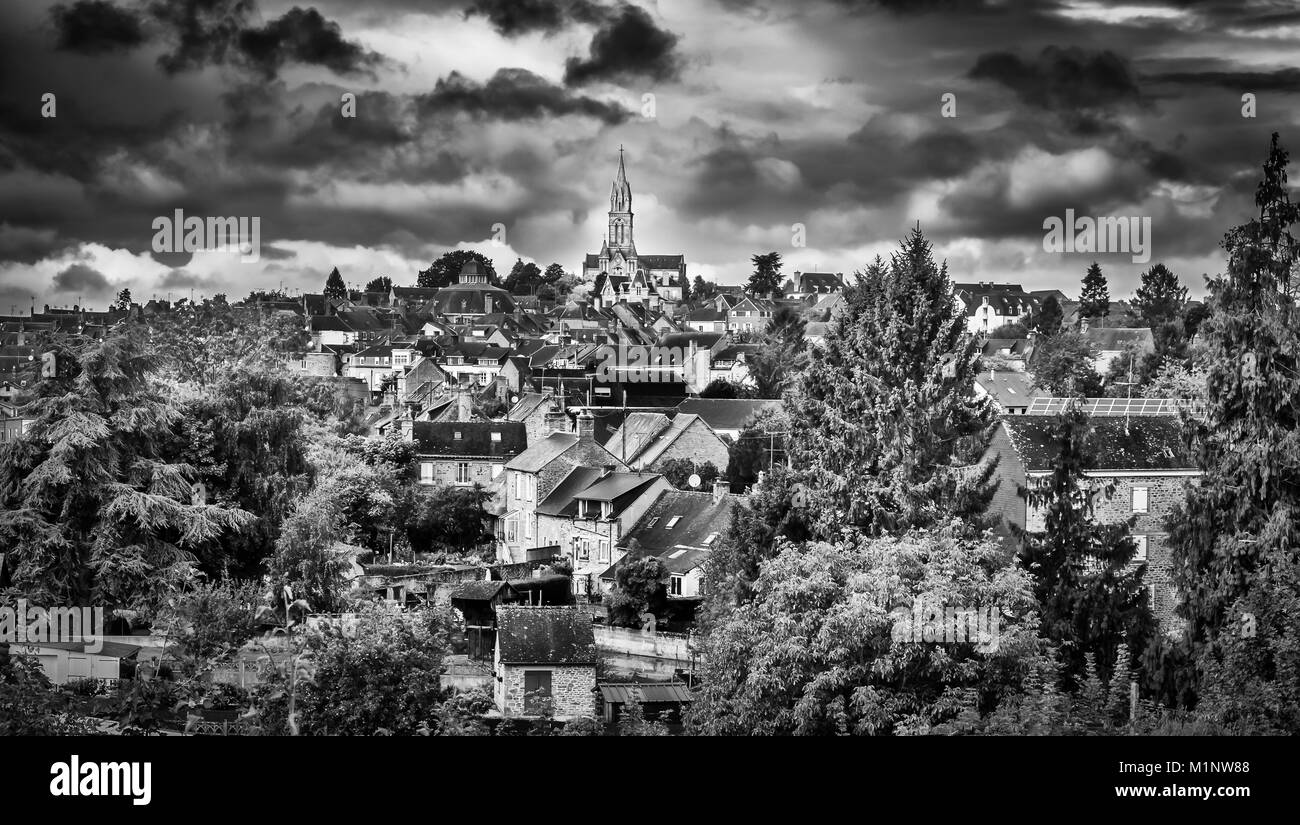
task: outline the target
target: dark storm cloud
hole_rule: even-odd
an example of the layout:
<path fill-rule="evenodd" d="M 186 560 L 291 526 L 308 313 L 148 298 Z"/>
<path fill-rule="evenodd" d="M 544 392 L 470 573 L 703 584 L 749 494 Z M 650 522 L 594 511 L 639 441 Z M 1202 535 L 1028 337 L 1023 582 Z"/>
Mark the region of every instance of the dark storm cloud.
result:
<path fill-rule="evenodd" d="M 241 51 L 265 76 L 274 77 L 285 62 L 323 66 L 341 75 L 357 74 L 371 70 L 383 60 L 380 56 L 344 39 L 338 24 L 325 19 L 314 9 L 295 7 L 284 15 L 259 29 L 247 29 L 240 33 L 238 43 Z"/>
<path fill-rule="evenodd" d="M 50 10 L 58 35 L 58 48 L 86 54 L 93 54 L 129 50 L 144 43 L 145 35 L 140 15 L 133 11 L 121 8 L 104 0 L 79 0 L 71 6 L 57 5 Z"/>
<path fill-rule="evenodd" d="M 603 22 L 592 38 L 587 58 L 570 57 L 565 64 L 564 81 L 568 86 L 600 81 L 624 81 L 638 79 L 665 81 L 677 79 L 681 68 L 681 59 L 676 50 L 679 39 L 678 35 L 658 27 L 648 13 L 638 6 L 625 5 Z"/>
<path fill-rule="evenodd" d="M 466 17 L 478 15 L 486 17 L 494 29 L 504 36 L 512 37 L 534 32 L 555 33 L 573 23 L 596 23 L 608 18 L 610 10 L 588 0 L 477 0 L 465 12 Z"/>
<path fill-rule="evenodd" d="M 183 269 L 172 269 L 160 278 L 157 286 L 161 289 L 178 289 L 201 288 L 209 285 L 209 280 Z"/>
<path fill-rule="evenodd" d="M 575 94 L 529 71 L 519 68 L 499 69 L 485 84 L 477 83 L 456 72 L 437 81 L 433 92 L 421 97 L 418 102 L 422 114 L 435 114 L 448 111 L 461 111 L 475 115 L 486 115 L 505 120 L 535 119 L 545 116 L 581 115 L 595 118 L 609 124 L 621 123 L 632 115 L 623 107 Z"/>
<path fill-rule="evenodd" d="M 55 292 L 72 293 L 88 295 L 97 295 L 109 290 L 110 286 L 106 276 L 97 270 L 85 264 L 77 263 L 69 266 L 55 275 L 52 285 Z"/>
<path fill-rule="evenodd" d="M 1010 89 L 1026 104 L 1050 110 L 1104 109 L 1142 101 L 1138 86 L 1126 61 L 1112 51 L 1089 52 L 1082 49 L 1048 46 L 1034 59 L 1026 60 L 1013 53 L 1001 52 L 980 55 L 968 76 L 974 79 L 994 81 Z"/>
<path fill-rule="evenodd" d="M 1300 68 L 1288 67 L 1269 72 L 1265 71 L 1204 70 L 1200 71 L 1171 72 L 1143 78 L 1156 83 L 1174 83 L 1195 86 L 1214 86 L 1244 92 L 1278 91 L 1295 93 L 1300 91 Z"/>
<path fill-rule="evenodd" d="M 238 64 L 267 77 L 274 77 L 286 63 L 320 66 L 342 75 L 367 73 L 384 61 L 381 56 L 345 39 L 338 24 L 326 19 L 314 8 L 294 7 L 283 15 L 259 27 L 251 22 L 257 5 L 251 0 L 157 0 L 146 7 L 152 18 L 162 29 L 171 49 L 159 57 L 158 64 L 169 74 L 201 69 L 209 65 Z"/>

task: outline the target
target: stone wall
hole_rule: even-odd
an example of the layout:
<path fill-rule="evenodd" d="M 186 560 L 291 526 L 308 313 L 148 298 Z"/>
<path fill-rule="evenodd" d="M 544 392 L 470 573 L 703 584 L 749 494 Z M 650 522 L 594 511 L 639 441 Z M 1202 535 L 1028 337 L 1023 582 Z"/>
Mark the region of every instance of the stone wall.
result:
<path fill-rule="evenodd" d="M 647 470 L 658 471 L 664 464 L 674 459 L 683 459 L 700 463 L 713 463 L 722 473 L 726 470 L 729 460 L 728 447 L 714 431 L 700 418 L 689 425 L 686 429 L 673 443 Z"/>
<path fill-rule="evenodd" d="M 596 711 L 596 669 L 594 665 L 498 665 L 498 674 L 503 680 L 496 683 L 497 706 L 505 716 L 519 716 L 524 714 L 524 671 L 550 671 L 552 680 L 551 686 L 555 718 L 560 719 L 594 715 Z"/>

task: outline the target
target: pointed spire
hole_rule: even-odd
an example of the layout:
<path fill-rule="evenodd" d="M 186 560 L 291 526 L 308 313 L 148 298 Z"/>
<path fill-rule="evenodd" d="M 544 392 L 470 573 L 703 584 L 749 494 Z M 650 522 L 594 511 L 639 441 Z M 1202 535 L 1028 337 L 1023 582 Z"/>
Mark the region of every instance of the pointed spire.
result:
<path fill-rule="evenodd" d="M 611 187 L 611 211 L 622 212 L 631 210 L 631 197 L 630 186 L 627 180 L 626 175 L 623 146 L 620 144 L 619 150 L 620 154 L 619 165 L 616 177 Z"/>

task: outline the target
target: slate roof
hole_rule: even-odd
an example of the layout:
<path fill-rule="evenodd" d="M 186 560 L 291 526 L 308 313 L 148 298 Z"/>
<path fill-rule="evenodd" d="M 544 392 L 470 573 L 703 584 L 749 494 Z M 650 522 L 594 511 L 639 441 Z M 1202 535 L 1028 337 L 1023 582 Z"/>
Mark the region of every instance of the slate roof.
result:
<path fill-rule="evenodd" d="M 579 436 L 575 433 L 563 433 L 553 432 L 527 448 L 507 464 L 506 469 L 532 473 L 538 472 L 577 443 Z"/>
<path fill-rule="evenodd" d="M 1022 312 L 1037 312 L 1040 308 L 1043 299 L 1032 293 L 1025 292 L 1021 284 L 982 282 L 984 283 L 953 283 L 954 293 L 964 302 L 967 315 L 974 314 L 975 310 L 983 304 L 983 299 L 987 296 L 989 305 L 1004 315 L 1013 314 L 1008 311 L 1015 307 Z"/>
<path fill-rule="evenodd" d="M 590 615 L 573 607 L 540 607 L 502 606 L 497 609 L 497 641 L 501 662 L 508 664 L 549 664 L 594 665 L 598 659 Z"/>
<path fill-rule="evenodd" d="M 501 580 L 485 581 L 475 581 L 465 582 L 450 593 L 451 600 L 468 601 L 480 601 L 485 602 L 490 601 L 497 596 L 500 591 L 504 589 L 513 590 L 510 584 Z"/>
<path fill-rule="evenodd" d="M 691 398 L 683 401 L 676 407 L 679 412 L 697 415 L 716 430 L 740 430 L 763 409 L 780 409 L 784 403 L 779 399 L 713 399 Z"/>
<path fill-rule="evenodd" d="M 1028 407 L 1033 398 L 1039 394 L 1034 391 L 1032 382 L 1026 374 L 1007 370 L 981 372 L 975 380 L 993 400 L 1004 408 L 1015 407 Z"/>
<path fill-rule="evenodd" d="M 576 500 L 578 493 L 600 478 L 603 471 L 599 468 L 580 466 L 575 466 L 535 508 L 538 514 L 557 517 L 577 515 Z"/>
<path fill-rule="evenodd" d="M 676 560 L 664 557 L 681 548 L 692 548 L 710 551 L 717 548 L 725 539 L 732 512 L 740 497 L 727 494 L 714 503 L 712 491 L 665 490 L 618 544 L 625 548 L 634 537 L 645 555 L 660 555 L 671 568 Z M 714 531 L 719 534 L 711 544 L 703 543 Z M 674 517 L 681 517 L 670 529 L 668 525 Z"/>
<path fill-rule="evenodd" d="M 678 269 L 684 265 L 684 255 L 679 254 L 675 255 L 663 255 L 637 254 L 637 264 L 646 269 L 656 269 L 660 270 L 669 269 Z"/>
<path fill-rule="evenodd" d="M 498 421 L 486 422 L 460 422 L 418 421 L 413 423 L 413 433 L 418 455 L 469 456 L 486 458 L 493 457 L 507 458 L 517 456 L 527 448 L 526 426 L 523 422 Z M 500 440 L 492 440 L 492 433 L 500 433 Z M 458 440 L 455 436 L 458 432 L 461 436 Z"/>
<path fill-rule="evenodd" d="M 1137 343 L 1150 349 L 1154 349 L 1154 340 L 1152 330 L 1148 328 L 1127 328 L 1091 327 L 1082 333 L 1084 337 L 1102 351 L 1120 351 L 1129 343 Z"/>
<path fill-rule="evenodd" d="M 1088 446 L 1095 456 L 1093 467 L 1100 470 L 1138 471 L 1143 470 L 1191 470 L 1197 467 L 1182 444 L 1180 420 L 1172 416 L 1135 416 L 1131 417 L 1094 417 L 1089 420 L 1090 434 Z M 1014 450 L 1027 472 L 1046 472 L 1051 470 L 1059 449 L 1050 436 L 1058 416 L 1021 415 L 1004 418 L 1001 425 L 1006 429 Z"/>

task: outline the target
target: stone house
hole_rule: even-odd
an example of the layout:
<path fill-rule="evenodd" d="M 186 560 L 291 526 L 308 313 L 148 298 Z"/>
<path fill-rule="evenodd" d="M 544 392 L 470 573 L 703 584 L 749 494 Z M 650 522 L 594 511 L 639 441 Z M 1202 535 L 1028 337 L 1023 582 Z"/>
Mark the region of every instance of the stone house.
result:
<path fill-rule="evenodd" d="M 497 629 L 494 662 L 494 698 L 499 712 L 506 717 L 541 715 L 547 698 L 551 701 L 554 717 L 561 721 L 594 715 L 596 706 L 596 678 L 597 652 L 590 615 L 573 607 L 539 607 L 503 605 L 496 609 Z"/>
<path fill-rule="evenodd" d="M 636 470 L 658 472 L 668 462 L 675 459 L 683 459 L 700 464 L 713 463 L 721 473 L 726 469 L 729 459 L 729 447 L 700 415 L 679 412 L 671 417 L 661 413 L 640 412 L 629 414 L 620 428 L 613 433 L 605 444 L 605 448 L 616 458 Z"/>
<path fill-rule="evenodd" d="M 603 469 L 577 466 L 536 507 L 538 541 L 541 546 L 558 547 L 558 554 L 569 558 L 573 564 L 573 593 L 589 597 L 596 592 L 596 577 L 622 555 L 621 544 L 624 536 L 661 494 L 672 488 L 662 475 L 610 471 Z"/>
<path fill-rule="evenodd" d="M 1168 415 L 1134 416 L 1092 416 L 1089 444 L 1095 455 L 1095 467 L 1085 474 L 1103 485 L 1114 484 L 1112 496 L 1098 496 L 1094 517 L 1106 524 L 1136 519 L 1131 531 L 1137 545 L 1136 563 L 1147 564 L 1146 580 L 1154 613 L 1164 629 L 1171 628 L 1177 595 L 1172 582 L 1170 552 L 1166 542 L 1165 520 L 1175 504 L 1183 501 L 1185 486 L 1201 475 L 1182 444 L 1179 419 Z M 1011 540 L 1012 525 L 1032 531 L 1044 530 L 1045 512 L 1030 507 L 1020 491 L 1027 483 L 1051 473 L 1057 447 L 1050 436 L 1056 415 L 1019 415 L 1005 418 L 996 429 L 988 450 L 1000 458 L 995 477 L 999 484 L 989 509 L 1000 517 L 996 528 L 1005 539 Z"/>
<path fill-rule="evenodd" d="M 577 417 L 577 432 L 553 431 L 508 462 L 505 467 L 505 497 L 498 543 L 498 558 L 507 562 L 526 561 L 528 550 L 542 545 L 538 543 L 536 508 L 569 473 L 574 467 L 581 466 L 625 471 L 628 467 L 595 441 L 595 419 L 588 412 Z M 552 426 L 559 426 L 568 418 L 551 418 Z M 521 428 L 527 426 L 522 422 L 509 422 Z"/>
<path fill-rule="evenodd" d="M 523 423 L 504 421 L 414 421 L 409 428 L 416 445 L 416 458 L 418 469 L 418 482 L 422 485 L 441 483 L 455 486 L 488 485 L 499 479 L 507 463 L 527 449 L 526 432 Z"/>

